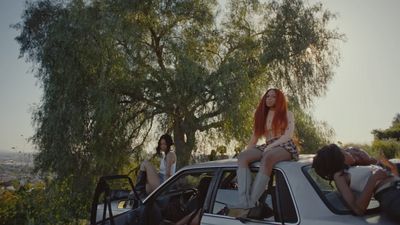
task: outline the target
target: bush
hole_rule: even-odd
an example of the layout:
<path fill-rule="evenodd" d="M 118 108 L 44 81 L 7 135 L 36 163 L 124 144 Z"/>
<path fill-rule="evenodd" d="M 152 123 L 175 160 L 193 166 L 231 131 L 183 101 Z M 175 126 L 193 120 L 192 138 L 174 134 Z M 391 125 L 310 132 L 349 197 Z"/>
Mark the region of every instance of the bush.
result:
<path fill-rule="evenodd" d="M 400 142 L 395 140 L 396 139 L 380 140 L 377 139 L 373 141 L 372 145 L 372 149 L 375 155 L 379 155 L 380 151 L 384 151 L 383 152 L 387 158 L 400 158 Z"/>
<path fill-rule="evenodd" d="M 17 195 L 13 192 L 7 190 L 5 191 L 1 191 L 0 194 L 0 225 L 13 224 L 15 224 L 16 215 L 16 211 L 18 200 L 18 199 Z"/>
<path fill-rule="evenodd" d="M 0 225 L 17 225 L 30 224 L 34 225 L 38 224 L 43 225 L 73 225 L 88 224 L 87 218 L 89 218 L 89 209 L 91 198 L 91 194 L 85 193 L 78 193 L 72 190 L 71 186 L 70 179 L 60 181 L 56 180 L 45 183 L 28 184 L 20 187 L 17 191 L 4 191 L 0 192 Z"/>

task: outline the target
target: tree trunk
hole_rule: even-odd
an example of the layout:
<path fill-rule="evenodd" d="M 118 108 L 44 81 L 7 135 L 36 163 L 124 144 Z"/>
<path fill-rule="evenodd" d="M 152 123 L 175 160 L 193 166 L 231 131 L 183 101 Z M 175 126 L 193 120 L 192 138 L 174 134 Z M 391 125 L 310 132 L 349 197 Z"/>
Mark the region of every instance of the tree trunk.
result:
<path fill-rule="evenodd" d="M 175 147 L 177 158 L 177 166 L 179 169 L 189 164 L 191 159 L 191 154 L 195 146 L 195 131 L 189 130 L 191 131 L 187 131 L 184 129 L 183 122 L 175 122 L 173 132 Z"/>

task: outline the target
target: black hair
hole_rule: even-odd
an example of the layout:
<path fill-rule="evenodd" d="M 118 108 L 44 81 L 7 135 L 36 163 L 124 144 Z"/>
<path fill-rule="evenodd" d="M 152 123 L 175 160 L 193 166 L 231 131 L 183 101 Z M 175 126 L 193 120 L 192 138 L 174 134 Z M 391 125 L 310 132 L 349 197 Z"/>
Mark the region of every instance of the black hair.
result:
<path fill-rule="evenodd" d="M 158 144 L 156 150 L 156 154 L 159 155 L 161 154 L 161 150 L 160 146 L 161 144 L 161 140 L 164 139 L 167 145 L 167 149 L 165 153 L 166 156 L 169 152 L 170 152 L 172 144 L 173 145 L 174 144 L 172 138 L 169 134 L 165 134 L 161 136 L 158 142 Z"/>
<path fill-rule="evenodd" d="M 331 144 L 325 146 L 318 150 L 313 160 L 313 162 L 312 166 L 317 174 L 321 177 L 327 180 L 332 181 L 335 173 L 342 171 L 343 171 L 349 167 L 345 164 L 345 157 L 342 152 L 340 147 L 335 144 Z"/>

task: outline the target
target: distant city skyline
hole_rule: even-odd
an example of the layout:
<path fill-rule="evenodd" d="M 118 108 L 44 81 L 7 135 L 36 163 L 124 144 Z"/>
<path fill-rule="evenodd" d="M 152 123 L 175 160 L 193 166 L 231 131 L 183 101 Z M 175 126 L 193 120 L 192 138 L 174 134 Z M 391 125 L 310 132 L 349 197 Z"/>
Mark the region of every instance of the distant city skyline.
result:
<path fill-rule="evenodd" d="M 398 72 L 400 45 L 400 28 L 398 24 L 400 16 L 397 11 L 400 7 L 400 1 L 394 0 L 377 1 L 373 0 L 325 0 L 320 2 L 331 12 L 338 13 L 338 17 L 330 25 L 346 35 L 347 41 L 338 45 L 338 49 L 341 55 L 339 66 L 334 69 L 335 75 L 332 82 L 328 84 L 328 89 L 326 95 L 315 100 L 311 111 L 315 119 L 326 122 L 334 129 L 336 134 L 335 141 L 368 144 L 373 140 L 372 130 L 388 128 L 396 114 L 400 112 L 400 103 L 397 90 L 400 83 L 400 76 Z M 19 46 L 14 39 L 19 33 L 9 25 L 20 22 L 25 0 L 1 0 L 0 5 L 0 150 L 15 151 L 30 151 L 34 148 L 26 140 L 33 135 L 31 116 L 33 106 L 39 105 L 42 92 L 32 70 L 34 65 L 25 62 L 25 59 L 18 59 L 19 53 Z M 309 0 L 311 4 L 319 1 Z"/>

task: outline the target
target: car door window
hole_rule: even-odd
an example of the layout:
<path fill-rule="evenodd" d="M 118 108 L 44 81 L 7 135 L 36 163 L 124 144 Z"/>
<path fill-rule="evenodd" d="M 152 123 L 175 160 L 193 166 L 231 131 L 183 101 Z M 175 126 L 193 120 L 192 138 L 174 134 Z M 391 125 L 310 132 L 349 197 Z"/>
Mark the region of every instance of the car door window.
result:
<path fill-rule="evenodd" d="M 334 182 L 330 182 L 322 178 L 316 174 L 314 170 L 311 166 L 303 167 L 303 171 L 310 182 L 321 198 L 330 210 L 338 214 L 346 214 L 350 213 L 350 212 L 349 208 L 345 205 L 344 201 L 341 197 L 335 186 Z"/>
<path fill-rule="evenodd" d="M 321 198 L 321 199 L 331 211 L 337 214 L 350 214 L 351 210 L 347 206 L 344 200 L 341 195 L 338 191 L 336 187 L 334 182 L 330 182 L 324 179 L 317 175 L 313 168 L 309 165 L 302 168 L 303 172 L 306 176 L 314 188 Z M 369 203 L 367 209 L 367 213 L 372 212 L 379 207 L 379 202 L 373 198 Z M 355 195 L 359 195 L 361 193 L 354 192 Z"/>
<path fill-rule="evenodd" d="M 202 208 L 209 189 L 215 171 L 192 171 L 183 173 L 167 184 L 157 194 L 155 201 L 161 212 L 161 216 L 164 223 L 176 223 L 185 217 Z"/>
<path fill-rule="evenodd" d="M 248 214 L 244 215 L 240 214 L 239 210 L 232 209 L 228 206 L 238 203 L 239 199 L 238 192 L 238 186 L 236 178 L 236 169 L 228 169 L 223 171 L 216 190 L 215 189 L 213 201 L 211 205 L 211 213 L 215 215 L 226 216 L 235 218 L 239 216 L 243 216 L 251 220 L 256 220 L 276 222 L 282 221 L 282 217 L 285 222 L 293 223 L 298 221 L 298 219 L 294 203 L 287 184 L 281 171 L 274 170 L 271 180 L 263 195 L 261 196 L 260 201 L 262 202 L 261 213 L 256 211 L 256 215 L 254 218 Z M 253 180 L 258 169 L 252 169 L 252 180 Z"/>
<path fill-rule="evenodd" d="M 288 184 L 282 171 L 276 170 L 275 173 L 275 181 L 276 185 L 273 187 L 275 188 L 274 193 L 272 193 L 275 209 L 275 221 L 279 222 L 292 223 L 297 223 L 298 218 L 294 202 Z"/>

